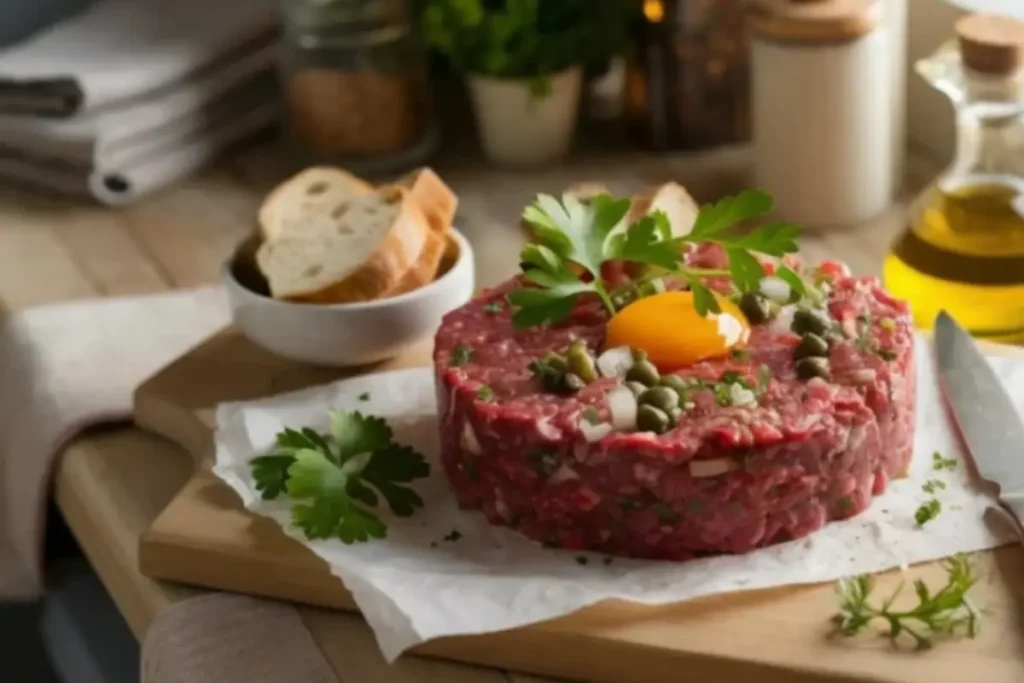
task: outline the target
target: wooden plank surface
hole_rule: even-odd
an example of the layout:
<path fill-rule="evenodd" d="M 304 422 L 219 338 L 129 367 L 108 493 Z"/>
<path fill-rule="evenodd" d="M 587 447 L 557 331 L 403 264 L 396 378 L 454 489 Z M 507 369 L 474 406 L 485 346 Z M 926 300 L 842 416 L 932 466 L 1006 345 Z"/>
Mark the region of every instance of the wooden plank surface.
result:
<path fill-rule="evenodd" d="M 0 190 L 0 304 L 11 310 L 63 300 L 142 293 L 215 282 L 222 261 L 237 238 L 250 230 L 260 196 L 289 170 L 278 162 L 274 143 L 250 148 L 166 194 L 124 210 L 112 210 Z M 128 427 L 92 432 L 71 444 L 55 475 L 55 497 L 78 540 L 139 637 L 161 610 L 196 591 L 145 578 L 137 569 L 137 539 L 191 475 L 191 458 L 173 444 Z M 463 220 L 470 220 L 481 235 L 512 230 L 521 206 L 536 191 L 557 191 L 574 180 L 607 180 L 615 191 L 629 191 L 643 185 L 674 178 L 695 187 L 698 196 L 709 197 L 724 176 L 741 188 L 745 158 L 742 150 L 694 158 L 618 159 L 584 157 L 539 178 L 515 173 L 482 171 L 471 163 L 440 163 L 439 168 L 463 196 Z M 529 678 L 407 657 L 397 667 L 384 666 L 362 621 L 349 615 L 303 608 L 303 617 L 346 683 L 437 681 L 481 683 Z M 874 271 L 889 236 L 898 227 L 898 219 L 879 223 L 869 240 L 860 238 L 860 230 L 842 238 L 827 235 L 804 240 L 808 252 L 815 257 L 834 252 L 833 242 L 857 244 L 855 267 L 864 272 Z"/>

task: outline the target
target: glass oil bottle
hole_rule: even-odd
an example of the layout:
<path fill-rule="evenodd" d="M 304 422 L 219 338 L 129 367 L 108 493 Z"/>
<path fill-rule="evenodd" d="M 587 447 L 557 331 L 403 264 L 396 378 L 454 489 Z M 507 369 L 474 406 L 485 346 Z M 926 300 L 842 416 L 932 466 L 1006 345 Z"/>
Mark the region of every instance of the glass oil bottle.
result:
<path fill-rule="evenodd" d="M 957 39 L 916 64 L 917 72 L 952 101 L 956 111 L 957 141 L 954 161 L 912 205 L 909 224 L 894 243 L 884 263 L 883 274 L 886 286 L 893 294 L 910 302 L 917 327 L 929 329 L 939 311 L 945 309 L 974 335 L 997 342 L 1024 343 L 1024 24 L 1007 18 L 971 14 L 957 23 Z"/>

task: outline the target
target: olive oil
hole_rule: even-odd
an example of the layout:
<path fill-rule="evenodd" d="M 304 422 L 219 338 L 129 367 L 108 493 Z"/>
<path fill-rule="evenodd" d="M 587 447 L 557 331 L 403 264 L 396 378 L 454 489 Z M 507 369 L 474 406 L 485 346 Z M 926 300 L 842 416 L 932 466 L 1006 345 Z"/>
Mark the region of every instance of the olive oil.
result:
<path fill-rule="evenodd" d="M 930 329 L 938 313 L 944 309 L 976 336 L 1004 342 L 1024 342 L 1024 23 L 1003 17 L 975 14 L 964 17 L 956 23 L 957 41 L 945 44 L 931 56 L 916 62 L 917 73 L 951 100 L 956 116 L 956 151 L 952 163 L 914 203 L 907 227 L 893 244 L 883 266 L 884 283 L 893 294 L 909 301 L 917 326 Z"/>
<path fill-rule="evenodd" d="M 911 302 L 916 326 L 929 329 L 939 311 L 946 310 L 975 335 L 1002 342 L 1024 342 L 1024 187 L 1016 187 L 1015 179 L 991 179 L 946 191 L 938 187 L 930 188 L 919 201 L 909 226 L 895 242 L 884 264 L 883 275 L 886 286 L 893 294 Z"/>

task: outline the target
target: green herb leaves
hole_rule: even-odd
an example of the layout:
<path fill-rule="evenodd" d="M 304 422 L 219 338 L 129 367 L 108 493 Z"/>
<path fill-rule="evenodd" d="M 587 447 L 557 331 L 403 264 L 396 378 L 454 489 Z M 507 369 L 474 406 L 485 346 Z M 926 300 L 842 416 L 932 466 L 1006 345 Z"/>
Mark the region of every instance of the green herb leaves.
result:
<path fill-rule="evenodd" d="M 610 314 L 616 313 L 615 299 L 606 290 L 601 275 L 601 266 L 610 261 L 625 261 L 640 265 L 643 274 L 633 280 L 635 285 L 670 274 L 687 282 L 693 293 L 695 309 L 702 315 L 721 310 L 713 293 L 705 284 L 704 278 L 728 276 L 738 292 L 756 291 L 765 272 L 754 252 L 777 256 L 796 251 L 797 227 L 783 222 L 740 233 L 733 230 L 746 220 L 765 214 L 771 207 L 771 197 L 760 191 L 745 191 L 734 197 L 726 197 L 700 210 L 690 234 L 674 239 L 666 214 L 656 211 L 627 226 L 623 222 L 631 201 L 603 195 L 585 203 L 568 194 L 560 201 L 549 195 L 541 195 L 524 211 L 523 219 L 532 227 L 536 240 L 524 246 L 520 259 L 525 268 L 524 278 L 531 285 L 510 293 L 508 299 L 515 308 L 513 324 L 519 328 L 558 323 L 569 317 L 580 295 L 596 294 Z M 726 270 L 689 267 L 682 262 L 686 246 L 710 243 L 723 247 L 730 265 Z M 795 272 L 787 268 L 784 277 L 799 292 L 806 293 L 807 287 Z"/>
<path fill-rule="evenodd" d="M 411 448 L 394 443 L 392 430 L 383 419 L 358 413 L 339 411 L 331 414 L 331 432 L 324 436 L 309 428 L 297 430 L 287 428 L 277 435 L 277 443 L 273 451 L 252 461 L 252 475 L 257 489 L 267 501 L 286 494 L 295 501 L 292 506 L 293 523 L 310 539 L 337 538 L 348 544 L 386 537 L 387 527 L 373 510 L 382 498 L 396 516 L 409 516 L 424 505 L 420 496 L 405 484 L 429 476 L 430 469 L 423 456 Z"/>
<path fill-rule="evenodd" d="M 872 622 L 883 621 L 888 627 L 887 635 L 896 646 L 901 635 L 909 637 L 918 651 L 932 648 L 936 637 L 948 637 L 962 634 L 972 638 L 979 632 L 979 613 L 967 597 L 967 593 L 977 580 L 967 557 L 961 554 L 945 560 L 943 566 L 947 573 L 947 584 L 934 594 L 921 579 L 913 581 L 918 604 L 914 608 L 902 611 L 894 610 L 893 606 L 900 594 L 904 584 L 900 584 L 894 593 L 877 606 L 868 603 L 875 583 L 870 575 L 863 575 L 841 580 L 835 586 L 841 610 L 834 618 L 837 634 L 849 637 L 863 632 Z"/>

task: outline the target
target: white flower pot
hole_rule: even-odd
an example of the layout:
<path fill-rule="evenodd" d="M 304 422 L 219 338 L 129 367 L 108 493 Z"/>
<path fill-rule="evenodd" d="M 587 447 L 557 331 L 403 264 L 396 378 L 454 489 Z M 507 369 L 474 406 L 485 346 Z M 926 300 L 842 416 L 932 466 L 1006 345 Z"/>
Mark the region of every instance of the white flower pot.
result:
<path fill-rule="evenodd" d="M 475 75 L 468 76 L 468 83 L 484 151 L 493 162 L 509 166 L 528 166 L 544 164 L 564 156 L 571 144 L 576 123 L 582 78 L 580 67 L 575 67 L 550 77 L 551 87 L 549 93 L 539 97 L 530 92 L 528 81 L 499 79 Z"/>

